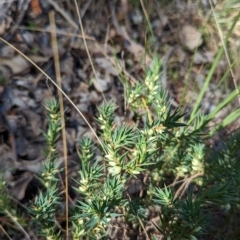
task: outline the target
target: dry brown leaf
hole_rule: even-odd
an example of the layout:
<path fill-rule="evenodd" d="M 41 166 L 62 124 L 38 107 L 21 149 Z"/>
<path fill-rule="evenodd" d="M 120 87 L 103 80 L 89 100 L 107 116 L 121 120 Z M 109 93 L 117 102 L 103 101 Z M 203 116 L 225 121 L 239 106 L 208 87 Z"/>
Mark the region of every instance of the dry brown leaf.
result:
<path fill-rule="evenodd" d="M 74 61 L 73 57 L 71 56 L 70 56 L 66 57 L 66 58 L 62 60 L 61 59 L 60 66 L 61 73 L 68 75 L 66 76 L 71 76 L 73 75 Z"/>
<path fill-rule="evenodd" d="M 116 16 L 114 4 L 110 3 L 111 12 L 113 21 L 113 24 L 116 30 L 117 34 L 123 38 L 125 47 L 128 51 L 134 55 L 134 60 L 137 62 L 143 62 L 147 65 L 149 65 L 151 61 L 151 59 L 147 54 L 144 47 L 141 45 L 133 41 L 129 35 L 128 34 L 125 27 L 121 26 L 120 25 Z"/>
<path fill-rule="evenodd" d="M 5 45 L 0 49 L 0 53 L 1 57 L 7 58 L 9 59 L 13 57 L 15 52 L 10 46 L 6 45 Z"/>
<path fill-rule="evenodd" d="M 33 55 L 29 55 L 31 56 L 28 56 L 32 61 L 38 64 L 41 63 L 46 63 L 49 59 L 51 57 L 47 56 Z"/>
<path fill-rule="evenodd" d="M 31 128 L 32 133 L 33 133 L 32 137 L 36 137 L 40 135 L 42 131 L 41 132 L 42 121 L 40 115 L 35 113 L 35 112 L 28 109 L 23 109 L 19 112 L 21 112 L 27 120 L 28 126 L 32 127 Z"/>
<path fill-rule="evenodd" d="M 208 63 L 212 63 L 214 60 L 215 53 L 211 52 L 205 52 L 199 51 L 194 55 L 194 60 L 192 61 L 196 64 Z"/>
<path fill-rule="evenodd" d="M 92 90 L 94 91 L 90 91 L 88 96 L 89 102 L 90 102 L 96 105 L 102 100 L 102 95 L 99 95 L 96 91 Z"/>
<path fill-rule="evenodd" d="M 103 57 L 99 58 L 95 58 L 95 60 L 99 67 L 104 69 L 110 74 L 114 76 L 118 76 L 119 72 L 119 71 L 116 67 L 115 68 L 109 60 Z"/>
<path fill-rule="evenodd" d="M 104 74 L 106 75 L 105 78 L 98 77 L 97 79 L 95 78 L 94 77 L 93 84 L 94 86 L 97 91 L 101 93 L 101 92 L 105 92 L 109 90 L 111 86 L 111 80 L 109 75 L 108 74 Z M 99 75 L 98 73 L 97 75 Z"/>
<path fill-rule="evenodd" d="M 7 170 L 10 170 L 14 168 L 14 163 L 15 165 L 14 159 L 14 155 L 11 150 L 10 147 L 5 144 L 1 144 L 0 147 L 0 168 L 4 174 L 5 172 L 6 174 Z"/>
<path fill-rule="evenodd" d="M 27 187 L 29 183 L 33 178 L 33 174 L 29 172 L 25 172 L 16 180 L 10 184 L 11 188 L 10 191 L 14 198 L 15 198 L 20 201 L 21 200 L 24 198 Z"/>
<path fill-rule="evenodd" d="M 26 72 L 27 69 L 29 69 L 30 65 L 28 61 L 20 55 L 17 55 L 10 59 L 1 57 L 0 56 L 0 60 L 1 64 L 6 65 L 12 70 L 14 74 L 20 74 Z"/>
<path fill-rule="evenodd" d="M 147 54 L 144 47 L 141 45 L 133 41 L 128 34 L 125 28 L 123 27 L 121 27 L 121 31 L 118 33 L 121 33 L 121 35 L 125 40 L 124 39 L 124 44 L 127 50 L 134 55 L 134 57 L 135 61 L 139 62 L 143 61 L 145 63 L 143 64 L 149 65 L 151 61 L 151 59 Z"/>

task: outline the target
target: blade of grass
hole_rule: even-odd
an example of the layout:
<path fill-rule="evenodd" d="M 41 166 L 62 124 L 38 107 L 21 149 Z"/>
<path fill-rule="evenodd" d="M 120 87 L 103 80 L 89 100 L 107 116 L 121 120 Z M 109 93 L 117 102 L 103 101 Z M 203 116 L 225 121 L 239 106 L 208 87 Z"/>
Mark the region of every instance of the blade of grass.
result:
<path fill-rule="evenodd" d="M 240 114 L 240 109 L 236 109 L 236 110 L 229 114 L 226 118 L 222 120 L 220 124 L 219 124 L 210 132 L 210 136 L 214 135 L 220 128 L 223 128 L 227 126 L 237 119 L 239 118 Z"/>
<path fill-rule="evenodd" d="M 235 91 L 234 91 L 228 95 L 221 103 L 217 105 L 213 111 L 208 115 L 207 120 L 209 121 L 223 108 L 233 101 L 238 95 L 239 94 Z"/>
<path fill-rule="evenodd" d="M 226 44 L 224 41 L 223 36 L 223 34 L 220 27 L 218 22 L 217 19 L 213 6 L 212 1 L 210 0 L 209 1 L 213 15 L 216 23 L 220 38 L 221 38 L 221 40 L 224 50 L 225 54 L 229 67 L 231 66 L 231 64 L 229 56 L 227 49 Z M 240 105 L 240 100 L 239 91 L 237 85 L 236 78 L 232 68 L 230 68 L 230 71 L 233 79 L 234 85 L 236 89 L 236 90 L 238 93 L 238 99 Z"/>
<path fill-rule="evenodd" d="M 154 40 L 154 35 L 153 31 L 149 18 L 147 11 L 144 4 L 143 0 L 140 0 L 140 3 L 145 17 L 147 24 L 146 28 L 147 28 L 145 36 L 145 55 L 144 57 L 145 59 L 148 51 L 148 53 L 152 50 L 148 49 L 147 44 L 148 39 L 147 34 L 147 32 L 149 32 L 152 40 L 153 38 Z M 144 61 L 144 62 L 146 66 L 146 58 Z M 149 1 L 149 4 L 152 4 L 152 2 L 150 3 Z"/>
<path fill-rule="evenodd" d="M 190 124 L 193 120 L 195 117 L 198 110 L 199 106 L 202 101 L 204 94 L 205 93 L 216 68 L 219 62 L 224 51 L 224 47 L 222 46 L 219 50 L 217 55 L 214 61 L 206 79 L 198 97 L 195 104 L 189 120 L 187 124 Z M 239 13 L 235 18 L 233 23 L 224 41 L 225 45 L 230 37 L 235 26 L 240 17 L 240 10 Z"/>

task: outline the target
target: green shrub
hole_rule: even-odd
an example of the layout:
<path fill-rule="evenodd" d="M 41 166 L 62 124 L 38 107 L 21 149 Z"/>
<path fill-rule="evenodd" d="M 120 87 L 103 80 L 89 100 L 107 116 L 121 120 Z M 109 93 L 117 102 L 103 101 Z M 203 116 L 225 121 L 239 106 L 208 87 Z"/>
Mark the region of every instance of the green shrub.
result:
<path fill-rule="evenodd" d="M 119 126 L 115 121 L 115 111 L 117 107 L 114 102 L 106 102 L 99 108 L 97 120 L 99 126 L 98 143 L 86 138 L 78 139 L 79 168 L 78 177 L 74 179 L 76 185 L 74 189 L 78 196 L 77 202 L 69 206 L 69 228 L 65 229 L 58 221 L 59 217 L 64 216 L 62 204 L 65 200 L 65 195 L 59 189 L 59 173 L 63 172 L 57 165 L 58 154 L 56 148 L 56 144 L 62 129 L 58 103 L 56 99 L 45 106 L 48 113 L 48 131 L 44 134 L 46 141 L 45 155 L 47 159 L 44 170 L 38 175 L 43 187 L 26 209 L 27 218 L 31 217 L 31 226 L 27 225 L 24 217 L 19 217 L 13 201 L 7 191 L 5 182 L 0 180 L 0 211 L 2 216 L 7 216 L 28 240 L 28 230 L 35 230 L 39 236 L 44 236 L 48 239 L 66 239 L 66 230 L 70 239 L 127 239 L 128 228 L 135 232 L 135 236 L 141 236 L 145 239 L 165 239 L 169 240 L 204 239 L 235 239 L 239 236 L 239 228 L 235 222 L 239 223 L 240 171 L 239 159 L 240 155 L 240 134 L 236 132 L 222 140 L 217 138 L 219 130 L 227 126 L 239 117 L 239 108 L 226 117 L 215 128 L 209 128 L 209 124 L 221 110 L 238 97 L 238 89 L 231 93 L 208 114 L 201 113 L 200 104 L 219 61 L 224 51 L 221 47 L 205 81 L 191 114 L 182 112 L 180 108 L 173 108 L 166 90 L 161 87 L 161 81 L 162 61 L 155 57 L 150 68 L 146 70 L 146 75 L 133 86 L 122 76 L 128 108 L 133 111 L 136 123 L 130 127 L 126 122 Z M 240 15 L 238 15 L 232 25 L 224 42 L 226 43 Z M 223 222 L 217 222 L 213 215 L 223 215 Z M 221 147 L 214 147 L 215 142 Z M 208 145 L 210 139 L 213 143 Z"/>
<path fill-rule="evenodd" d="M 187 118 L 192 117 L 182 113 L 179 108 L 173 110 L 166 91 L 162 88 L 159 80 L 161 72 L 161 61 L 156 57 L 151 67 L 147 70 L 144 81 L 132 88 L 125 83 L 128 104 L 139 120 L 134 126 L 130 126 L 125 123 L 119 126 L 115 123 L 114 113 L 117 107 L 113 102 L 104 103 L 99 109 L 99 114 L 97 119 L 99 126 L 99 134 L 101 143 L 85 138 L 78 140 L 79 163 L 80 167 L 79 176 L 75 181 L 77 185 L 75 191 L 79 193 L 79 198 L 75 205 L 70 208 L 69 230 L 72 239 L 97 239 L 110 237 L 116 225 L 115 220 L 120 218 L 125 227 L 134 226 L 138 233 L 152 239 L 162 236 L 166 239 L 196 239 L 216 230 L 209 229 L 209 224 L 214 227 L 215 222 L 211 223 L 211 213 L 216 207 L 221 208 L 230 216 L 232 212 L 239 208 L 240 181 L 239 150 L 240 137 L 238 133 L 234 134 L 220 149 L 216 150 L 205 143 L 211 136 L 205 127 L 213 117 L 211 114 L 204 116 L 198 111 L 187 125 Z M 43 171 L 39 177 L 45 187 L 26 209 L 32 219 L 32 228 L 37 229 L 38 235 L 42 235 L 49 239 L 64 239 L 64 233 L 58 225 L 57 217 L 61 215 L 62 208 L 60 203 L 64 201 L 64 197 L 58 188 L 58 173 L 63 171 L 56 166 L 57 153 L 56 145 L 61 129 L 61 118 L 57 102 L 53 101 L 46 106 L 49 119 L 48 131 L 44 134 L 46 139 L 46 149 L 45 153 L 48 160 Z M 1 212 L 9 217 L 10 199 L 6 194 L 3 182 L 1 182 Z M 140 187 L 138 190 L 132 191 L 132 183 L 135 179 Z M 151 217 L 151 211 L 155 217 Z"/>

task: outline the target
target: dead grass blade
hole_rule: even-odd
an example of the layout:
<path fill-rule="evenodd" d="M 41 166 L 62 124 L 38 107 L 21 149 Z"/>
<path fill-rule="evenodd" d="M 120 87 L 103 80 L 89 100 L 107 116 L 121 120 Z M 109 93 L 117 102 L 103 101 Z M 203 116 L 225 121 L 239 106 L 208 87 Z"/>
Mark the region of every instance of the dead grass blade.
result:
<path fill-rule="evenodd" d="M 95 68 L 93 64 L 92 59 L 90 55 L 86 40 L 84 37 L 85 34 L 84 31 L 81 18 L 79 8 L 77 4 L 77 2 L 78 1 L 74 0 L 76 8 L 79 21 L 81 33 L 83 37 L 83 40 L 84 44 L 88 57 L 89 60 L 93 71 L 96 79 L 99 83 L 99 80 L 97 74 L 95 70 Z M 104 100 L 106 101 L 104 94 L 101 88 L 101 93 L 103 97 Z M 101 87 L 100 83 L 99 84 Z"/>
<path fill-rule="evenodd" d="M 58 94 L 60 109 L 61 120 L 62 130 L 63 150 L 64 156 L 64 160 L 65 180 L 65 201 L 66 209 L 65 207 L 66 213 L 66 238 L 67 240 L 69 236 L 68 225 L 68 178 L 68 174 L 67 153 L 67 149 L 66 132 L 65 125 L 64 112 L 64 108 L 62 92 L 59 89 L 62 89 L 62 83 L 60 69 L 59 59 L 58 48 L 57 35 L 55 29 L 56 31 L 55 16 L 54 11 L 50 11 L 49 14 L 50 24 L 53 30 L 51 34 L 52 41 L 52 45 L 54 61 L 56 76 L 57 83 L 59 87 L 58 89 Z"/>

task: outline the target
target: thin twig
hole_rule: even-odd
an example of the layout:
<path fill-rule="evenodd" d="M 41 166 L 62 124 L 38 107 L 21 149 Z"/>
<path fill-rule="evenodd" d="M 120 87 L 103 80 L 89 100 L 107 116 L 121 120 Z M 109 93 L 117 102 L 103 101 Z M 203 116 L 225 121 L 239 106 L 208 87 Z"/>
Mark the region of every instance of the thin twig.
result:
<path fill-rule="evenodd" d="M 22 230 L 21 231 L 25 236 L 28 240 L 31 240 L 28 234 L 19 223 L 18 223 L 16 218 L 12 216 L 10 212 L 8 210 L 4 210 L 4 212 L 5 212 L 8 217 L 9 215 L 9 217 L 14 223 L 18 228 L 18 229 Z"/>
<path fill-rule="evenodd" d="M 174 199 L 174 200 L 178 198 L 180 195 L 180 199 L 182 197 L 185 192 L 188 188 L 191 182 L 195 179 L 199 177 L 203 176 L 205 175 L 201 172 L 199 173 L 198 173 L 186 179 L 185 180 L 181 186 L 179 188 L 175 194 Z"/>
<path fill-rule="evenodd" d="M 108 59 L 111 63 L 111 64 L 119 70 L 119 73 L 122 73 L 131 83 L 133 87 L 137 82 L 137 80 L 126 71 L 124 67 L 119 64 L 117 64 L 113 57 L 107 55 L 96 41 L 95 44 L 96 48 L 98 48 L 107 60 Z"/>
<path fill-rule="evenodd" d="M 142 221 L 138 215 L 136 216 L 141 226 L 141 227 L 143 230 L 146 236 L 147 240 L 151 240 L 150 239 L 148 235 L 148 233 L 147 233 Z M 132 200 L 129 194 L 127 193 L 128 198 L 131 203 Z"/>
<path fill-rule="evenodd" d="M 87 35 L 82 36 L 81 34 L 70 33 L 62 30 L 57 30 L 56 28 L 56 33 L 60 35 L 63 35 L 75 37 L 82 38 L 84 37 L 85 39 L 95 41 L 95 38 L 91 36 Z M 52 30 L 48 28 L 44 29 L 46 28 L 41 28 L 33 27 L 35 28 L 29 27 L 19 27 L 17 28 L 21 30 L 36 31 L 43 32 L 47 32 L 51 33 L 52 31 Z"/>
<path fill-rule="evenodd" d="M 47 1 L 54 7 L 56 11 L 60 13 L 75 29 L 78 29 L 78 25 L 69 17 L 70 16 L 66 14 L 62 8 L 58 5 L 56 1 L 50 0 Z"/>
<path fill-rule="evenodd" d="M 151 240 L 150 239 L 146 230 L 144 226 L 142 221 L 138 215 L 137 217 L 139 222 L 146 236 L 147 240 Z"/>
<path fill-rule="evenodd" d="M 67 240 L 69 236 L 68 225 L 68 174 L 67 153 L 67 149 L 66 132 L 65 125 L 64 112 L 64 108 L 62 92 L 59 89 L 62 89 L 62 83 L 60 69 L 59 59 L 58 48 L 58 44 L 57 40 L 55 18 L 54 11 L 50 11 L 49 16 L 51 28 L 52 26 L 53 30 L 53 31 L 51 35 L 52 39 L 52 45 L 54 61 L 56 76 L 57 83 L 59 87 L 58 91 L 59 102 L 60 108 L 61 119 L 62 133 L 63 149 L 64 159 L 65 179 L 65 193 L 66 209 L 65 207 L 66 213 L 66 238 Z"/>
<path fill-rule="evenodd" d="M 82 9 L 81 10 L 80 14 L 81 18 L 82 19 L 86 12 L 92 1 L 93 0 L 88 0 L 84 5 Z"/>
<path fill-rule="evenodd" d="M 115 5 L 111 2 L 113 1 L 109 1 L 109 7 L 111 12 L 112 22 L 116 30 L 117 34 L 121 36 L 125 41 L 125 48 L 135 56 L 135 59 L 136 57 L 138 62 L 140 57 L 141 60 L 142 56 L 144 56 L 145 63 L 144 61 L 144 67 L 148 66 L 152 60 L 146 53 L 144 48 L 139 44 L 132 40 L 131 38 L 124 27 L 119 24 L 115 11 Z"/>
<path fill-rule="evenodd" d="M 170 58 L 171 58 L 174 51 L 176 47 L 170 47 L 170 48 L 164 58 L 162 65 L 162 70 L 160 76 L 160 83 L 164 90 L 166 89 L 167 91 L 168 87 L 168 82 L 169 82 L 167 78 L 168 69 L 168 65 Z"/>
<path fill-rule="evenodd" d="M 70 33 L 66 33 L 66 32 L 60 30 L 56 30 L 56 33 L 60 35 L 72 36 L 73 37 L 84 38 L 88 40 L 95 41 L 95 47 L 98 48 L 98 49 L 113 65 L 115 67 L 119 70 L 119 72 L 123 73 L 126 77 L 126 78 L 130 80 L 133 85 L 138 81 L 132 76 L 121 66 L 114 61 L 113 58 L 107 55 L 106 52 L 105 47 L 104 49 L 96 42 L 95 38 L 87 35 L 82 36 L 81 34 Z M 20 29 L 32 31 L 47 32 L 51 33 L 52 31 L 51 29 L 37 28 L 31 29 L 33 28 L 27 27 L 20 27 L 17 29 Z"/>
<path fill-rule="evenodd" d="M 149 28 L 150 34 L 151 32 L 152 37 L 154 37 L 154 35 L 151 24 L 149 18 L 149 16 L 145 7 L 143 0 L 140 0 L 140 2 L 143 12 Z"/>
<path fill-rule="evenodd" d="M 1 224 L 0 227 L 0 228 L 7 237 L 9 240 L 13 240 L 11 238 L 2 226 Z"/>
<path fill-rule="evenodd" d="M 26 10 L 28 9 L 22 9 L 24 10 L 20 11 L 20 13 L 18 17 L 18 19 L 16 23 L 11 29 L 8 34 L 6 38 L 9 39 L 13 36 L 18 28 L 18 27 L 22 21 L 26 13 Z"/>
<path fill-rule="evenodd" d="M 88 57 L 89 60 L 93 71 L 96 79 L 96 81 L 100 82 L 99 81 L 97 74 L 95 70 L 95 68 L 93 64 L 92 59 L 90 55 L 88 47 L 86 41 L 87 40 L 83 37 L 83 40 L 84 44 Z M 78 5 L 77 6 L 77 2 L 78 1 L 74 0 L 78 16 L 80 27 L 80 28 L 82 35 L 83 36 L 85 35 L 83 27 L 81 18 Z M 101 92 L 102 95 L 104 100 L 106 101 L 105 97 L 101 88 L 101 85 L 99 84 Z"/>

